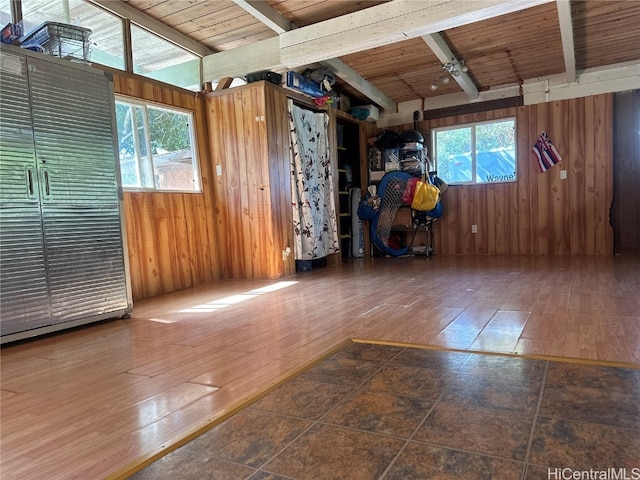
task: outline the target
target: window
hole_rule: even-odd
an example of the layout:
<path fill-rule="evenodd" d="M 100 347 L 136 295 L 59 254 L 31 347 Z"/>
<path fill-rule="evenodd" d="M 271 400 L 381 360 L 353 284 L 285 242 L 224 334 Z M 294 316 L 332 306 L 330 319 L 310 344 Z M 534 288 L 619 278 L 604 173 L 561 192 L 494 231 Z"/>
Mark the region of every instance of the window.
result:
<path fill-rule="evenodd" d="M 146 77 L 151 78 L 180 87 L 196 91 L 200 90 L 200 59 L 195 55 L 137 26 L 131 25 L 131 32 L 133 63 L 133 72 Z"/>
<path fill-rule="evenodd" d="M 21 0 L 14 4 L 19 10 L 23 19 L 23 33 L 28 34 L 46 21 L 69 24 L 92 29 L 90 62 L 105 65 L 116 69 L 125 70 L 183 88 L 195 91 L 201 91 L 201 58 L 186 49 L 174 44 L 136 24 L 125 24 L 124 19 L 118 15 L 109 11 L 109 2 L 104 2 L 104 7 L 95 5 L 83 0 Z M 7 0 L 0 0 L 0 13 L 1 27 L 11 22 L 11 2 Z M 131 52 L 125 51 L 125 33 L 131 37 Z M 125 60 L 130 54 L 134 65 L 128 66 Z"/>
<path fill-rule="evenodd" d="M 433 144 L 432 149 L 438 175 L 442 179 L 449 184 L 474 184 L 504 182 L 515 182 L 517 178 L 517 163 L 515 143 L 515 119 L 511 118 L 462 126 L 437 128 L 433 130 Z"/>
<path fill-rule="evenodd" d="M 116 111 L 120 165 L 122 184 L 125 189 L 194 192 L 200 192 L 200 184 L 198 171 L 193 128 L 193 116 L 191 112 L 134 101 L 118 97 L 116 101 Z"/>

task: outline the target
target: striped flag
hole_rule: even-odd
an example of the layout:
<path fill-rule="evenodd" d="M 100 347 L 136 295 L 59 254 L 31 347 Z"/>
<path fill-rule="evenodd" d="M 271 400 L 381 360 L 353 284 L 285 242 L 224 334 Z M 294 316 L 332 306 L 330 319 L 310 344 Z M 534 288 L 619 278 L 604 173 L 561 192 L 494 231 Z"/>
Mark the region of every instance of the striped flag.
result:
<path fill-rule="evenodd" d="M 532 150 L 536 154 L 541 172 L 544 172 L 562 160 L 562 158 L 548 136 L 546 132 L 543 131 L 537 140 Z"/>

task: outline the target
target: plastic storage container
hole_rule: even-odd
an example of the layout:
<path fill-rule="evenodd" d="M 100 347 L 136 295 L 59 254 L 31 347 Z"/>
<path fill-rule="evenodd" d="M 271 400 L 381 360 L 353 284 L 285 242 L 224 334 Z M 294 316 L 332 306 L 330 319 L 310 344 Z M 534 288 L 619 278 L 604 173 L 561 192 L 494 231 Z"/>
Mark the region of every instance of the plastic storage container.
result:
<path fill-rule="evenodd" d="M 26 48 L 36 46 L 41 47 L 44 53 L 57 57 L 78 60 L 86 62 L 90 60 L 91 47 L 90 38 L 93 30 L 87 28 L 66 24 L 54 22 L 45 22 L 27 34 L 21 40 L 22 46 Z"/>

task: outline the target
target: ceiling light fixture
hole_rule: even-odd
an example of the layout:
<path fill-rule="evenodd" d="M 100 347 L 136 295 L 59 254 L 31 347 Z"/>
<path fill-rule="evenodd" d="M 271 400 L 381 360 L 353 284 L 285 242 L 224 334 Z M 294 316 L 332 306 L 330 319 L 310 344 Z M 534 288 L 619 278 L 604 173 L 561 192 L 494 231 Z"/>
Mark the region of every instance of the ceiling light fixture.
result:
<path fill-rule="evenodd" d="M 451 77 L 456 77 L 463 73 L 467 73 L 469 70 L 468 66 L 464 64 L 464 59 L 457 61 L 452 58 L 452 62 L 448 62 L 441 65 L 442 71 L 434 80 L 430 88 L 433 92 L 438 89 L 440 84 L 447 85 L 450 81 Z"/>

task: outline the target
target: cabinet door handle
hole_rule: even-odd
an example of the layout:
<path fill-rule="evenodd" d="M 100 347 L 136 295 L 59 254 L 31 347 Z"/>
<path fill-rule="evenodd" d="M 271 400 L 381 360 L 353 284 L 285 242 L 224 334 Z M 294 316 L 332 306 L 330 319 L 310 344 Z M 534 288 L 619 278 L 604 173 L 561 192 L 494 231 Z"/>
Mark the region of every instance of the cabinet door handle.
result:
<path fill-rule="evenodd" d="M 44 197 L 46 198 L 50 198 L 51 194 L 50 182 L 49 178 L 49 174 L 47 170 L 43 170 L 43 174 L 44 192 Z"/>
<path fill-rule="evenodd" d="M 34 182 L 33 169 L 31 168 L 27 168 L 26 170 L 27 192 L 27 197 L 31 199 L 32 199 L 36 198 Z"/>

